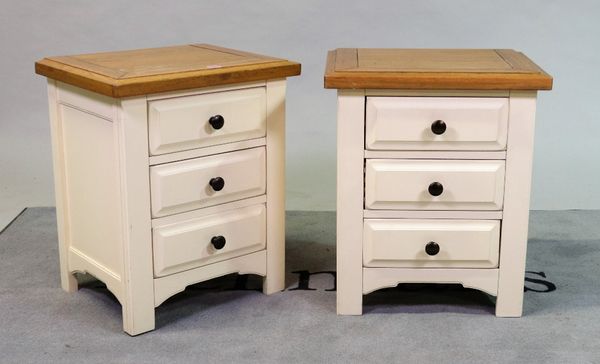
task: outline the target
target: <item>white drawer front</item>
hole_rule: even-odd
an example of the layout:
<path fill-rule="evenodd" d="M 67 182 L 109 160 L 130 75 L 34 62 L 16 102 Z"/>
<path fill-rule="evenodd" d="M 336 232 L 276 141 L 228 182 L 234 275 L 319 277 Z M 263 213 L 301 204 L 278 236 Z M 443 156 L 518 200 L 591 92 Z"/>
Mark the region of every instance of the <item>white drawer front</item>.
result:
<path fill-rule="evenodd" d="M 363 264 L 367 267 L 406 267 L 417 268 L 421 267 L 434 268 L 493 268 L 498 266 L 499 248 L 500 220 L 451 220 L 367 219 L 364 223 Z"/>
<path fill-rule="evenodd" d="M 410 210 L 502 210 L 504 186 L 505 162 L 500 160 L 460 160 L 454 161 L 382 159 L 367 159 L 366 164 L 365 187 L 365 209 Z M 430 192 L 439 192 L 439 184 L 442 188 L 442 193 L 436 196 Z"/>
<path fill-rule="evenodd" d="M 208 264 L 232 258 L 264 249 L 266 245 L 266 209 L 264 205 L 260 204 L 215 214 L 158 227 L 153 229 L 153 240 L 154 272 L 156 277 L 164 276 Z"/>
<path fill-rule="evenodd" d="M 264 87 L 254 88 L 167 99 L 149 102 L 149 146 L 151 155 L 156 155 L 261 137 L 265 136 L 266 130 L 266 92 Z M 221 128 L 217 129 L 209 123 L 210 117 L 221 115 L 224 121 Z"/>
<path fill-rule="evenodd" d="M 505 150 L 507 141 L 508 98 L 414 97 L 367 97 L 365 142 L 367 150 Z"/>
<path fill-rule="evenodd" d="M 150 167 L 152 213 L 153 217 L 159 217 L 232 201 L 264 194 L 266 185 L 265 146 L 251 149 L 238 151 Z M 220 178 L 224 182 L 221 190 L 215 190 L 210 182 Z"/>

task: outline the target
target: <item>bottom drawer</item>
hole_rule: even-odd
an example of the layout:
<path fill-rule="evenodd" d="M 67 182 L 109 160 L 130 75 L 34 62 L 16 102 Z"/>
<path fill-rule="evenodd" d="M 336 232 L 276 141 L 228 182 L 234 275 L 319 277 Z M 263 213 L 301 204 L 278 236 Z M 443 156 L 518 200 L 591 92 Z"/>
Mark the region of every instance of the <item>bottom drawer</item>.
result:
<path fill-rule="evenodd" d="M 232 258 L 264 249 L 266 245 L 266 208 L 264 204 L 259 204 L 183 221 L 153 228 L 154 275 L 159 277 L 198 267 L 204 265 Z"/>
<path fill-rule="evenodd" d="M 365 267 L 405 267 L 416 268 L 420 267 L 435 268 L 497 268 L 499 253 L 500 220 L 422 220 L 400 219 L 365 219 L 364 223 L 363 244 L 363 263 Z"/>

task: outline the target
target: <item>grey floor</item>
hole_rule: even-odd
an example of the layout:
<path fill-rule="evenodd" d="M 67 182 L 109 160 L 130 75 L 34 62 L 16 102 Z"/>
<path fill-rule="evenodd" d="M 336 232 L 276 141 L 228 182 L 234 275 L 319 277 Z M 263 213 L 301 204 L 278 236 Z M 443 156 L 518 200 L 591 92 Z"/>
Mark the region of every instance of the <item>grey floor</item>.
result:
<path fill-rule="evenodd" d="M 59 288 L 57 241 L 54 208 L 29 208 L 0 235 L 0 363 L 52 362 L 128 363 L 179 362 L 220 363 L 239 362 L 279 363 L 352 362 L 423 363 L 443 362 L 456 363 L 600 363 L 600 211 L 532 212 L 531 218 L 524 314 L 521 319 L 499 319 L 494 317 L 493 299 L 485 294 L 453 285 L 402 285 L 397 288 L 378 291 L 365 297 L 364 315 L 360 317 L 338 317 L 335 313 L 335 293 L 331 273 L 335 267 L 335 215 L 327 212 L 289 212 L 287 222 L 287 290 L 268 297 L 259 293 L 260 279 L 253 276 L 229 276 L 189 287 L 186 291 L 170 299 L 156 310 L 157 330 L 132 338 L 121 331 L 121 308 L 113 296 L 97 281 L 88 282 L 77 293 L 67 294 Z M 324 272 L 306 281 L 307 272 Z"/>

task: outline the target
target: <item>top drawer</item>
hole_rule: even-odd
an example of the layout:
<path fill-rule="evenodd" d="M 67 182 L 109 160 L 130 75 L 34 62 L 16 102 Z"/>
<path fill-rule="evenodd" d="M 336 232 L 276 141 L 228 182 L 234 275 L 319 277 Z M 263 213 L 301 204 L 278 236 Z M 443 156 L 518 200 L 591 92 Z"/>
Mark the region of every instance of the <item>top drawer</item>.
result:
<path fill-rule="evenodd" d="M 159 100 L 149 102 L 149 146 L 151 155 L 157 155 L 226 143 L 262 137 L 266 135 L 266 92 L 264 87 L 253 88 L 183 97 Z"/>
<path fill-rule="evenodd" d="M 365 147 L 369 150 L 502 150 L 506 149 L 508 114 L 508 99 L 504 98 L 423 97 L 367 97 L 366 116 Z"/>

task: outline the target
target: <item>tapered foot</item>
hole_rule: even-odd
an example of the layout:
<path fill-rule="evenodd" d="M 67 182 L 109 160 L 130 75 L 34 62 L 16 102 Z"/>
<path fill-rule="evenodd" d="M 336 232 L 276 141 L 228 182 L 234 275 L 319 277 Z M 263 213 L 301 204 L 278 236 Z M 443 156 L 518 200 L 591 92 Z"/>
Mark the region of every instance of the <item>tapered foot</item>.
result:
<path fill-rule="evenodd" d="M 143 305 L 137 305 L 137 307 L 123 305 L 122 311 L 123 313 L 123 330 L 128 334 L 132 336 L 138 335 L 155 329 L 154 305 L 145 301 Z"/>
<path fill-rule="evenodd" d="M 263 293 L 267 295 L 283 291 L 285 288 L 285 282 L 283 274 L 272 274 L 267 275 L 263 280 Z"/>
<path fill-rule="evenodd" d="M 61 275 L 61 286 L 63 290 L 69 293 L 77 292 L 78 288 L 78 283 L 77 279 L 74 274 L 67 272 L 65 272 L 65 273 Z"/>

